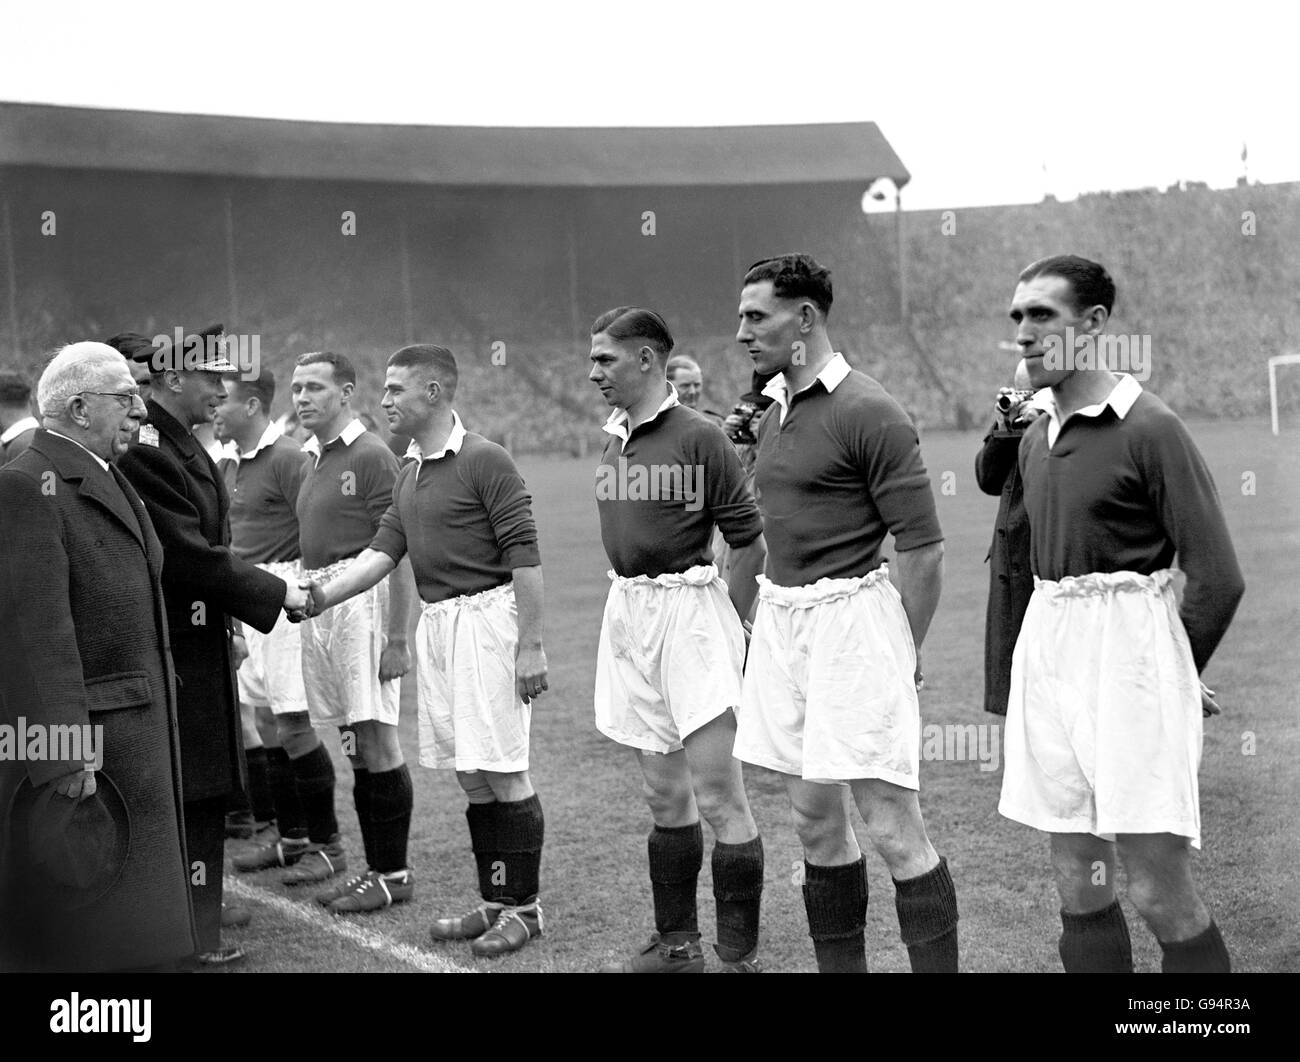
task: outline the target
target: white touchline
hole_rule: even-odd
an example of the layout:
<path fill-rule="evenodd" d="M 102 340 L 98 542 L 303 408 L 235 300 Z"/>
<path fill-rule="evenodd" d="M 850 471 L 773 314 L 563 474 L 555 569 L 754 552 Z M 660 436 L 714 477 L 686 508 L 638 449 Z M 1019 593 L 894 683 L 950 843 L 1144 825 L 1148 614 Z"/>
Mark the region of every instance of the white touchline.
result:
<path fill-rule="evenodd" d="M 385 954 L 424 972 L 437 973 L 472 973 L 479 972 L 422 950 L 390 939 L 382 934 L 310 909 L 300 903 L 296 903 L 263 888 L 247 884 L 227 875 L 224 879 L 224 889 L 228 894 L 265 904 L 292 918 L 309 924 L 373 951 Z"/>

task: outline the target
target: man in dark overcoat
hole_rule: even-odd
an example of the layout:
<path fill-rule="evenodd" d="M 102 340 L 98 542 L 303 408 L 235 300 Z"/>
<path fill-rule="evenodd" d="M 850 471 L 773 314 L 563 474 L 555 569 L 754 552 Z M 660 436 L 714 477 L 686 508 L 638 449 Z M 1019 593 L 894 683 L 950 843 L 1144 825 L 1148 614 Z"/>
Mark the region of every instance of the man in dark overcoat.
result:
<path fill-rule="evenodd" d="M 113 464 L 124 451 L 146 411 L 124 360 L 103 343 L 77 343 L 63 349 L 46 368 L 37 389 L 44 421 L 27 450 L 0 472 L 0 613 L 8 622 L 0 642 L 0 970 L 91 971 L 173 967 L 197 952 L 187 884 L 175 691 L 161 581 L 163 552 L 144 504 Z"/>
<path fill-rule="evenodd" d="M 191 428 L 209 421 L 225 394 L 222 374 L 240 372 L 214 340 L 220 325 L 178 344 L 164 343 L 135 356 L 149 358 L 152 380 L 147 421 L 121 461 L 122 470 L 144 500 L 164 548 L 163 584 L 178 679 L 186 831 L 192 869 L 191 884 L 202 963 L 221 963 L 243 958 L 240 948 L 220 946 L 225 808 L 229 796 L 243 787 L 243 760 L 232 645 L 232 617 L 264 633 L 271 631 L 281 608 L 300 609 L 307 601 L 301 588 L 236 557 L 230 550 L 229 499 L 220 473 Z"/>
<path fill-rule="evenodd" d="M 1012 655 L 1034 585 L 1029 560 L 1030 530 L 1023 499 L 1023 488 L 1017 464 L 1020 441 L 1027 427 L 1042 412 L 1027 401 L 1018 402 L 1005 413 L 998 412 L 975 461 L 976 481 L 983 492 L 1000 498 L 993 539 L 986 559 L 990 564 L 990 585 L 986 616 L 985 649 L 985 711 L 1003 716 L 1007 713 Z M 1028 377 L 1023 361 L 1016 369 L 1014 388 L 1028 390 Z"/>

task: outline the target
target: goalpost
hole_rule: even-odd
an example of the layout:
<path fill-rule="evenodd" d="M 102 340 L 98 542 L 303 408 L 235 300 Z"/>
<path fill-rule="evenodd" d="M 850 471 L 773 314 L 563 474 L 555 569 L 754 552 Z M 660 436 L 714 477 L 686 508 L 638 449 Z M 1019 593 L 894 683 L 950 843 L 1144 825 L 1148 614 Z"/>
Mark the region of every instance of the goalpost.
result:
<path fill-rule="evenodd" d="M 1300 364 L 1300 353 L 1291 353 L 1268 358 L 1268 366 L 1271 410 L 1272 434 L 1276 437 L 1279 433 L 1279 426 L 1276 375 L 1278 365 Z"/>

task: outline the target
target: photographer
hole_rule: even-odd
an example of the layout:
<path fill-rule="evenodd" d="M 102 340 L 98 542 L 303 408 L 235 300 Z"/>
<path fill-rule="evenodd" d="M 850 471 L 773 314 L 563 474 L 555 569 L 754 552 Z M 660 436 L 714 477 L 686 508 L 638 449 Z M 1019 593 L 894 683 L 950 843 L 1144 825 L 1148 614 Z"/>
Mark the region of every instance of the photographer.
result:
<path fill-rule="evenodd" d="M 763 390 L 775 374 L 770 373 L 764 374 L 755 371 L 751 377 L 750 390 L 740 397 L 737 404 L 725 419 L 723 425 L 724 431 L 738 448 L 752 446 L 756 441 L 755 429 L 761 415 L 773 401 L 770 397 L 763 394 Z M 747 451 L 741 450 L 743 461 Z M 751 461 L 746 464 L 747 469 L 752 465 Z"/>
<path fill-rule="evenodd" d="M 993 714 L 1006 715 L 1012 655 L 1033 587 L 1029 558 L 1029 527 L 1023 500 L 1023 489 L 1017 462 L 1020 440 L 1026 428 L 1042 411 L 1032 405 L 1026 364 L 1021 360 L 1016 369 L 1012 388 L 1001 388 L 995 401 L 995 418 L 975 462 L 976 481 L 984 493 L 1000 497 L 994 535 L 986 561 L 990 561 L 990 587 L 986 618 L 985 651 L 985 710 Z"/>

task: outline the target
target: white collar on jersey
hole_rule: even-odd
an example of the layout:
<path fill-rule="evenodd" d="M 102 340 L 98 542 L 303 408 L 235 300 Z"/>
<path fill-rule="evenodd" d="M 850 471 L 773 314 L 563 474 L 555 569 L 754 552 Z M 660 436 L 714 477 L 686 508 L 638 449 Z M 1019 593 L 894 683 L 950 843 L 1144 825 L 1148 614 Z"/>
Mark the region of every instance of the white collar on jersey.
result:
<path fill-rule="evenodd" d="M 27 430 L 41 427 L 40 423 L 35 417 L 29 416 L 16 422 L 0 434 L 0 445 L 5 445 Z"/>
<path fill-rule="evenodd" d="M 626 408 L 618 407 L 612 412 L 603 426 L 602 430 L 619 438 L 622 442 L 622 450 L 626 447 L 630 434 L 628 426 L 630 415 Z M 676 389 L 672 384 L 665 381 L 668 392 L 664 400 L 652 416 L 645 423 L 651 423 L 667 410 L 681 404 Z"/>
<path fill-rule="evenodd" d="M 1129 374 L 1120 373 L 1118 380 L 1105 400 L 1076 410 L 1071 416 L 1081 416 L 1098 417 L 1109 405 L 1121 420 L 1125 418 L 1143 390 L 1137 379 Z M 1044 388 L 1035 393 L 1030 404 L 1044 411 L 1049 418 L 1047 431 L 1049 449 L 1055 442 L 1063 425 L 1059 413 L 1054 393 L 1051 388 Z"/>
<path fill-rule="evenodd" d="M 269 447 L 283 434 L 281 426 L 273 420 L 265 430 L 253 450 L 245 453 L 240 452 L 236 441 L 232 439 L 224 444 L 221 455 L 222 459 L 230 459 L 236 461 L 251 459 L 263 450 Z"/>
<path fill-rule="evenodd" d="M 360 419 L 353 419 L 339 434 L 336 438 L 342 441 L 345 446 L 351 445 L 356 439 L 365 434 L 366 428 Z M 322 452 L 322 446 L 317 436 L 313 435 L 303 446 L 303 451 L 319 458 Z M 330 440 L 331 443 L 336 440 Z"/>
<path fill-rule="evenodd" d="M 828 362 L 817 376 L 814 382 L 821 381 L 828 393 L 834 391 L 850 373 L 851 369 L 846 360 L 840 352 L 834 352 Z M 784 374 L 780 373 L 771 379 L 762 392 L 764 396 L 771 397 L 780 407 L 780 422 L 783 423 L 789 407 L 789 386 Z"/>
<path fill-rule="evenodd" d="M 458 415 L 453 408 L 453 425 L 445 444 L 442 449 L 427 456 L 423 455 L 421 448 L 416 440 L 412 439 L 405 453 L 405 458 L 413 458 L 422 463 L 426 460 L 434 460 L 443 458 L 449 453 L 458 454 L 466 437 L 466 432 Z"/>

